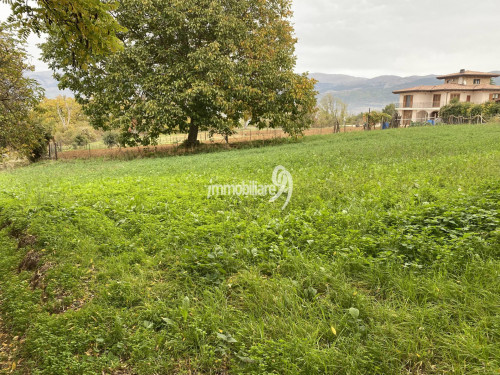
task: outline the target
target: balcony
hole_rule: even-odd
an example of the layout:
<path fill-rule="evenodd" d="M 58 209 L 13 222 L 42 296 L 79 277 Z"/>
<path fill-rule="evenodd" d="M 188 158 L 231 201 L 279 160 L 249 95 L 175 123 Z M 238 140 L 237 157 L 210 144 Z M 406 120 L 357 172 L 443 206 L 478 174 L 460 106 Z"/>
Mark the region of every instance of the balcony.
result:
<path fill-rule="evenodd" d="M 405 108 L 412 109 L 438 109 L 442 106 L 440 102 L 434 102 L 430 101 L 428 102 L 424 102 L 404 103 L 396 103 L 396 108 L 401 109 L 407 109 Z"/>

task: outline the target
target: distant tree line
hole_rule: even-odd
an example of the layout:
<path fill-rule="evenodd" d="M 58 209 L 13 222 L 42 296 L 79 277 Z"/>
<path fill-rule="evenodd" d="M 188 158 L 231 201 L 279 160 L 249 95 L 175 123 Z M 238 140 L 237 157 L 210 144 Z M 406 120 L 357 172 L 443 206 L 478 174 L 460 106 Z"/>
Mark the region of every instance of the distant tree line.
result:
<path fill-rule="evenodd" d="M 318 106 L 316 121 L 316 126 L 321 127 L 333 127 L 335 132 L 339 132 L 341 125 L 345 124 L 348 116 L 348 105 L 341 100 L 337 98 L 331 93 L 328 93 L 320 99 Z"/>
<path fill-rule="evenodd" d="M 397 117 L 397 112 L 395 104 L 389 104 L 381 111 L 376 111 L 364 112 L 354 115 L 348 113 L 348 105 L 340 99 L 335 97 L 332 93 L 328 93 L 321 98 L 318 104 L 316 117 L 315 126 L 320 127 L 333 127 L 335 132 L 339 132 L 342 124 L 354 125 L 359 126 L 364 126 L 368 131 L 377 125 L 384 122 L 391 122 L 393 118 Z"/>

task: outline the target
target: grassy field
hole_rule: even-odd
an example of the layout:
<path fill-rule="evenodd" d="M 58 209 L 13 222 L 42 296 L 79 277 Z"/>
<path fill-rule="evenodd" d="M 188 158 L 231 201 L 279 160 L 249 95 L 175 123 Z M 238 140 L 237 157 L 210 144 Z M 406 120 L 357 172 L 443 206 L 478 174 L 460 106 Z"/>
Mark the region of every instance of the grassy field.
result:
<path fill-rule="evenodd" d="M 177 157 L 123 161 L 74 161 L 40 164 L 0 174 L 0 319 L 4 336 L 0 359 L 6 372 L 42 374 L 434 374 L 496 374 L 500 369 L 500 228 L 500 125 L 420 127 L 419 128 L 309 137 L 300 142 L 264 148 Z M 207 199 L 207 184 L 235 184 L 252 181 L 269 185 L 275 166 L 282 165 L 293 175 L 294 189 L 290 205 L 282 212 L 283 198 L 271 204 L 269 198 L 228 196 Z"/>

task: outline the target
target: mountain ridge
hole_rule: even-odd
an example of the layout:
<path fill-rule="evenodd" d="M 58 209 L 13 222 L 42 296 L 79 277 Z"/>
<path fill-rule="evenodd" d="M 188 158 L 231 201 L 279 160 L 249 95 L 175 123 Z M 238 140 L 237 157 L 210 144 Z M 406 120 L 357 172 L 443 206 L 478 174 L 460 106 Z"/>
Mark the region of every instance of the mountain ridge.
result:
<path fill-rule="evenodd" d="M 394 75 L 383 75 L 372 78 L 367 78 L 341 74 L 313 73 L 308 76 L 317 79 L 316 89 L 319 93 L 318 100 L 328 93 L 331 93 L 338 98 L 348 104 L 348 111 L 355 114 L 366 111 L 370 108 L 373 110 L 380 110 L 388 104 L 397 102 L 399 99 L 397 95 L 392 94 L 392 91 L 422 85 L 436 85 L 442 81 L 437 80 L 437 75 L 430 75 L 420 76 L 416 75 L 405 77 Z M 60 95 L 71 97 L 75 95 L 69 90 L 60 91 L 58 87 L 58 83 L 53 77 L 51 71 L 36 71 L 27 73 L 28 76 L 37 80 L 45 90 L 45 94 L 47 98 L 54 98 Z M 500 71 L 491 72 L 500 74 Z"/>
<path fill-rule="evenodd" d="M 365 78 L 339 74 L 312 73 L 308 77 L 315 78 L 318 82 L 315 87 L 319 93 L 318 100 L 328 93 L 331 93 L 338 98 L 348 104 L 348 110 L 352 113 L 357 113 L 367 111 L 368 109 L 379 110 L 383 108 L 388 104 L 398 102 L 399 96 L 392 93 L 393 91 L 423 85 L 439 85 L 442 81 L 437 79 L 437 75 L 426 75 L 422 76 L 416 75 L 404 77 L 393 75 L 383 75 L 372 78 Z M 500 74 L 500 71 L 494 71 L 490 73 Z"/>

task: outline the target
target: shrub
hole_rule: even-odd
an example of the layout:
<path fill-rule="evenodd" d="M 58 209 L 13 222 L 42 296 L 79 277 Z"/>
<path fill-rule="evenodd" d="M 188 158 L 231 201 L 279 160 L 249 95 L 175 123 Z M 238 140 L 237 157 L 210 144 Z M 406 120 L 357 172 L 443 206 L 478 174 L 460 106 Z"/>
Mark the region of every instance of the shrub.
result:
<path fill-rule="evenodd" d="M 116 132 L 109 131 L 111 132 L 106 132 L 103 136 L 103 141 L 105 145 L 109 148 L 111 148 L 114 146 L 118 145 L 120 141 L 120 135 Z"/>
<path fill-rule="evenodd" d="M 475 117 L 481 115 L 487 120 L 489 120 L 500 113 L 500 103 L 488 102 L 483 104 L 463 103 L 457 101 L 453 101 L 452 103 L 448 105 L 441 108 L 440 115 L 443 119 L 448 119 L 453 116 L 458 117 Z"/>
<path fill-rule="evenodd" d="M 73 145 L 75 148 L 84 146 L 88 143 L 88 139 L 85 135 L 85 134 L 80 133 L 76 135 L 73 140 Z"/>

